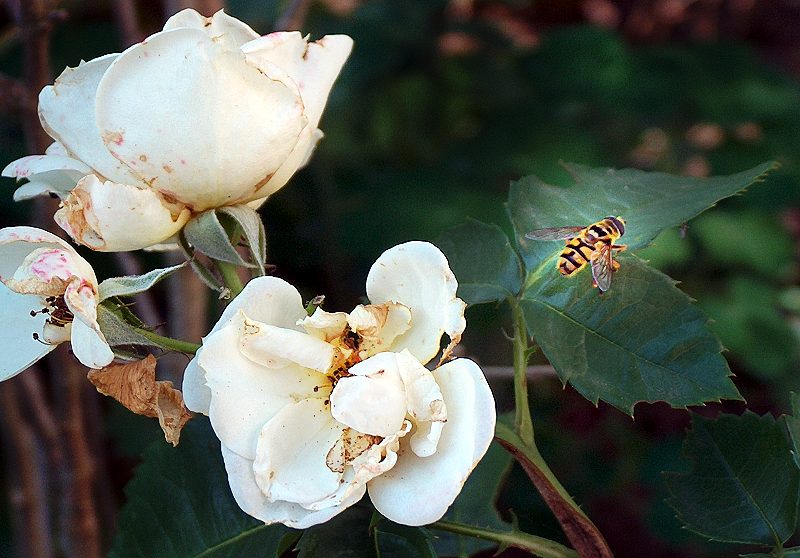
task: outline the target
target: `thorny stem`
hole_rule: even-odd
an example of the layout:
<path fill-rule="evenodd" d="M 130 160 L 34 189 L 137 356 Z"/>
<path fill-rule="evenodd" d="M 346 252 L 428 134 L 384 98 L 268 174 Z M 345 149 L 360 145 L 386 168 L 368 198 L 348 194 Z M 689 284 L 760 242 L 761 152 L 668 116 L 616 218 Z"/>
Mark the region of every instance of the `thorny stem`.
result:
<path fill-rule="evenodd" d="M 505 532 L 498 532 L 444 520 L 429 524 L 428 528 L 450 532 L 499 543 L 503 547 L 513 547 L 521 549 L 541 558 L 577 558 L 578 554 L 573 550 L 554 541 L 519 531 Z"/>
<path fill-rule="evenodd" d="M 514 391 L 515 395 L 515 430 L 527 445 L 534 446 L 534 434 L 528 397 L 527 382 L 527 366 L 530 354 L 529 353 L 528 334 L 522 310 L 518 299 L 511 297 L 508 302 L 511 306 L 514 332 L 513 341 Z"/>
<path fill-rule="evenodd" d="M 243 285 L 241 279 L 238 274 L 238 270 L 236 265 L 218 260 L 215 260 L 215 264 L 219 270 L 225 285 L 230 291 L 230 295 L 231 299 L 236 297 L 243 289 Z"/>
<path fill-rule="evenodd" d="M 152 341 L 162 347 L 178 352 L 191 355 L 195 354 L 202 345 L 195 343 L 176 339 L 160 335 L 146 329 L 134 327 L 133 329 L 140 335 Z"/>

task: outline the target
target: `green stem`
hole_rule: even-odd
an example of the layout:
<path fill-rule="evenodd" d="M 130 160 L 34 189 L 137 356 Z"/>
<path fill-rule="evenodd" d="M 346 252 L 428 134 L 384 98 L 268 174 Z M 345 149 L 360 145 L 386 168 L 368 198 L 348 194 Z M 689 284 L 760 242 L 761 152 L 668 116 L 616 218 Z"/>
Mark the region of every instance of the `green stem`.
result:
<path fill-rule="evenodd" d="M 515 547 L 529 552 L 541 558 L 577 558 L 578 554 L 573 550 L 554 541 L 519 531 L 505 532 L 498 532 L 444 520 L 440 520 L 427 526 L 429 528 L 446 531 L 499 543 L 503 547 Z"/>
<path fill-rule="evenodd" d="M 133 329 L 140 335 L 152 341 L 162 347 L 178 352 L 186 354 L 195 354 L 201 345 L 160 335 L 146 329 L 133 327 Z"/>
<path fill-rule="evenodd" d="M 218 260 L 214 261 L 221 274 L 225 285 L 230 291 L 231 299 L 235 298 L 243 290 L 243 285 L 238 274 L 238 268 L 236 265 Z"/>
<path fill-rule="evenodd" d="M 515 430 L 527 445 L 534 446 L 534 434 L 529 402 L 527 386 L 527 368 L 529 357 L 528 333 L 519 300 L 515 298 L 509 298 L 512 314 L 514 332 L 513 341 L 514 391 L 515 395 Z"/>

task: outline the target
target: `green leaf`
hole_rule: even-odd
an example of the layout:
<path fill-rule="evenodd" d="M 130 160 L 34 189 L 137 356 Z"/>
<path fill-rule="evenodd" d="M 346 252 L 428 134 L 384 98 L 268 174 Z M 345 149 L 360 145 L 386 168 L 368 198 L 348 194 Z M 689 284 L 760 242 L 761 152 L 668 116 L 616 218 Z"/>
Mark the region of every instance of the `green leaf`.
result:
<path fill-rule="evenodd" d="M 469 220 L 464 224 L 446 231 L 435 243 L 444 252 L 459 283 L 458 295 L 470 305 L 504 300 L 517 295 L 521 289 L 524 272 L 520 261 L 506 234 L 499 227 L 474 220 Z"/>
<path fill-rule="evenodd" d="M 509 198 L 508 207 L 519 245 L 529 272 L 541 272 L 541 267 L 558 249 L 559 241 L 542 242 L 525 239 L 525 233 L 542 228 L 564 226 L 586 226 L 609 215 L 622 216 L 626 221 L 626 230 L 622 241 L 634 250 L 645 247 L 663 230 L 686 222 L 723 198 L 730 196 L 763 179 L 767 172 L 776 168 L 776 163 L 769 162 L 744 172 L 728 176 L 707 178 L 695 178 L 625 169 L 592 168 L 572 164 L 564 165 L 576 183 L 568 187 L 549 185 L 532 176 L 524 178 L 512 184 Z"/>
<path fill-rule="evenodd" d="M 512 460 L 511 455 L 500 447 L 497 443 L 493 442 L 488 451 L 470 475 L 461 492 L 443 519 L 498 532 L 510 532 L 511 526 L 502 520 L 496 508 L 496 502 L 509 470 Z M 438 530 L 434 544 L 438 553 L 444 556 L 470 556 L 480 551 L 498 546 L 495 542 L 465 536 Z"/>
<path fill-rule="evenodd" d="M 192 247 L 213 259 L 249 268 L 257 267 L 257 265 L 245 261 L 237 251 L 229 238 L 229 234 L 219 219 L 216 210 L 208 210 L 189 221 L 183 230 L 184 237 Z"/>
<path fill-rule="evenodd" d="M 110 554 L 110 558 L 171 558 L 239 558 L 244 556 L 275 557 L 278 549 L 285 545 L 285 535 L 296 532 L 280 525 L 266 525 L 241 511 L 231 495 L 220 451 L 220 445 L 206 417 L 196 417 L 183 430 L 180 446 L 173 448 L 160 441 L 152 445 L 145 453 L 143 463 L 126 489 L 128 500 L 121 513 L 118 532 Z"/>
<path fill-rule="evenodd" d="M 792 414 L 785 417 L 787 428 L 792 444 L 792 457 L 797 467 L 800 468 L 800 394 L 792 392 L 790 395 L 791 400 Z"/>
<path fill-rule="evenodd" d="M 357 505 L 346 510 L 325 523 L 311 527 L 304 532 L 298 544 L 298 558 L 376 558 L 376 551 L 369 529 L 372 510 L 364 506 Z"/>
<path fill-rule="evenodd" d="M 371 527 L 378 558 L 436 558 L 437 554 L 433 546 L 429 532 L 425 529 L 396 524 L 382 517 Z"/>
<path fill-rule="evenodd" d="M 146 291 L 160 281 L 176 271 L 184 267 L 186 262 L 171 267 L 153 270 L 143 275 L 118 277 L 106 279 L 99 286 L 99 300 L 102 301 L 115 296 L 131 296 Z"/>
<path fill-rule="evenodd" d="M 253 209 L 245 205 L 239 205 L 237 206 L 228 206 L 217 209 L 217 213 L 230 216 L 241 228 L 245 239 L 255 262 L 262 275 L 265 273 L 264 265 L 266 260 L 266 234 L 263 223 L 258 213 Z"/>
<path fill-rule="evenodd" d="M 673 280 L 631 255 L 623 255 L 610 290 L 602 295 L 592 285 L 589 269 L 569 278 L 562 277 L 555 268 L 555 257 L 549 262 L 552 273 L 541 273 L 526 290 L 521 302 L 528 328 L 564 383 L 568 382 L 593 403 L 601 399 L 630 414 L 637 402 L 665 401 L 676 408 L 716 400 L 741 398 L 731 380 L 728 365 L 720 353 L 721 344 L 706 328 L 707 317 L 691 305 L 691 299 L 677 288 Z"/>
<path fill-rule="evenodd" d="M 119 346 L 132 345 L 165 348 L 137 332 L 133 325 L 127 322 L 121 314 L 119 307 L 113 308 L 109 304 L 105 303 L 98 306 L 97 313 L 98 322 L 101 330 L 110 346 L 114 347 Z"/>
<path fill-rule="evenodd" d="M 690 305 L 690 299 L 674 287 L 674 281 L 645 265 L 640 259 L 624 253 L 618 258 L 621 265 L 608 292 L 601 296 L 592 287 L 591 271 L 587 268 L 566 279 L 555 268 L 564 241 L 543 242 L 525 239 L 525 233 L 536 229 L 560 226 L 586 226 L 609 215 L 622 216 L 627 222 L 623 241 L 632 249 L 643 248 L 664 229 L 681 224 L 717 202 L 759 180 L 776 165 L 767 162 L 751 170 L 725 177 L 702 179 L 631 170 L 593 169 L 577 165 L 566 166 L 576 182 L 567 188 L 546 184 L 535 177 L 527 177 L 511 185 L 508 208 L 527 273 L 522 303 L 528 328 L 564 382 L 568 381 L 593 403 L 601 399 L 629 413 L 638 401 L 665 401 L 675 407 L 740 397 L 730 379 L 730 370 L 720 354 L 720 344 L 706 329 L 706 318 Z"/>
<path fill-rule="evenodd" d="M 800 495 L 800 473 L 792 460 L 791 445 L 782 420 L 776 420 L 771 415 L 759 416 L 747 411 L 742 416 L 722 415 L 716 420 L 693 415 L 692 428 L 684 442 L 683 453 L 691 462 L 691 471 L 684 473 L 665 473 L 665 480 L 672 496 L 668 501 L 687 528 L 699 534 L 718 541 L 779 546 L 793 534 L 797 521 L 797 508 Z"/>

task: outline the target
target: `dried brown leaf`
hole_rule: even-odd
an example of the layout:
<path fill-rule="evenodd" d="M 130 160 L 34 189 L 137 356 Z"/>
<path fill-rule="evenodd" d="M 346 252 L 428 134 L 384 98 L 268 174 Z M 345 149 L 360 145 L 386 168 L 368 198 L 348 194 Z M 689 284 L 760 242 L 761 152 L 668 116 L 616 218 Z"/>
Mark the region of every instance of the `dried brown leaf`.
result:
<path fill-rule="evenodd" d="M 183 402 L 182 393 L 172 387 L 172 383 L 168 381 L 155 381 L 156 358 L 149 354 L 145 359 L 125 364 L 113 364 L 98 370 L 90 370 L 87 377 L 100 393 L 112 397 L 134 413 L 150 417 L 157 418 L 165 436 L 166 441 L 177 447 L 182 428 L 191 417 Z"/>

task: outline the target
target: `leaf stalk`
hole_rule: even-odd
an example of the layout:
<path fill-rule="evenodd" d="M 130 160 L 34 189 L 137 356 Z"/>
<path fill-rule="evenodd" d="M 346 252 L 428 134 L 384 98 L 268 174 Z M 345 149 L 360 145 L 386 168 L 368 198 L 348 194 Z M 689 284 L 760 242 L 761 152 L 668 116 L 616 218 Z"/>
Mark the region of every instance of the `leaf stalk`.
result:
<path fill-rule="evenodd" d="M 516 530 L 509 532 L 500 532 L 484 529 L 450 521 L 441 520 L 426 526 L 432 529 L 450 532 L 490 541 L 497 542 L 502 548 L 513 547 L 521 549 L 541 558 L 575 558 L 579 556 L 577 552 L 554 541 Z"/>

